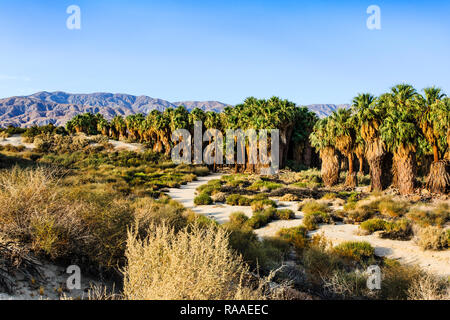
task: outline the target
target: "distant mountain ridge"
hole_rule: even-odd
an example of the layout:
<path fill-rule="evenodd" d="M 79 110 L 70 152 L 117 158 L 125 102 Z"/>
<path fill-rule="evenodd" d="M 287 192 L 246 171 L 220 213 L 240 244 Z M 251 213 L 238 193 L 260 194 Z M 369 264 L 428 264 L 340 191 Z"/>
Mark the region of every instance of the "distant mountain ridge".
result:
<path fill-rule="evenodd" d="M 73 94 L 59 91 L 57 92 L 40 92 L 27 96 L 20 96 L 0 99 L 0 126 L 5 127 L 11 125 L 25 127 L 29 127 L 33 125 L 45 125 L 51 123 L 58 126 L 64 125 L 71 119 L 78 114 L 87 112 L 103 114 L 107 119 L 111 119 L 117 115 L 121 115 L 125 117 L 132 114 L 140 113 L 147 114 L 153 110 L 163 111 L 168 108 L 175 108 L 179 106 L 184 106 L 189 110 L 199 108 L 205 111 L 221 112 L 228 104 L 216 101 L 187 101 L 171 102 L 161 99 L 154 98 L 146 96 L 137 96 L 125 94 L 100 93 L 84 94 Z M 350 107 L 346 105 L 318 104 L 308 106 L 310 110 L 316 112 L 319 117 L 325 117 L 330 114 L 339 107 Z"/>
<path fill-rule="evenodd" d="M 172 103 L 162 99 L 158 99 L 146 96 L 137 96 L 125 94 L 100 93 L 86 94 L 72 94 L 64 92 L 40 92 L 27 96 L 13 97 L 0 99 L 0 126 L 4 127 L 10 125 L 26 127 L 34 125 L 45 125 L 51 123 L 58 125 L 64 125 L 77 114 L 88 112 L 103 114 L 107 119 L 111 119 L 117 115 L 127 116 L 131 114 L 141 113 L 147 114 L 153 110 L 163 111 L 168 108 L 175 108 L 181 105 L 185 106 L 189 110 L 198 107 L 205 111 L 212 111 L 219 112 L 228 105 L 217 101 L 184 101 Z"/>

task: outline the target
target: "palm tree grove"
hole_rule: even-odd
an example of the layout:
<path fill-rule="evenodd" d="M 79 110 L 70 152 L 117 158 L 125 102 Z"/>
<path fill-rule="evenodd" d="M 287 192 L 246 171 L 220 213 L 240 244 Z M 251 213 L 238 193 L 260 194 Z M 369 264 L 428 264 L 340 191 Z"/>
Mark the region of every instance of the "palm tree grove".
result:
<path fill-rule="evenodd" d="M 82 1 L 0 1 L 0 244 L 0 306 L 13 312 L 63 315 L 48 305 L 63 306 L 69 315 L 86 317 L 84 305 L 96 303 L 98 312 L 142 309 L 145 315 L 161 314 L 168 319 L 219 319 L 246 318 L 277 319 L 329 312 L 362 318 L 374 314 L 404 317 L 432 301 L 426 310 L 436 312 L 450 300 L 450 62 L 447 55 L 450 50 L 450 1 L 317 1 L 289 0 L 193 1 Z M 16 307 L 33 300 L 32 308 Z"/>

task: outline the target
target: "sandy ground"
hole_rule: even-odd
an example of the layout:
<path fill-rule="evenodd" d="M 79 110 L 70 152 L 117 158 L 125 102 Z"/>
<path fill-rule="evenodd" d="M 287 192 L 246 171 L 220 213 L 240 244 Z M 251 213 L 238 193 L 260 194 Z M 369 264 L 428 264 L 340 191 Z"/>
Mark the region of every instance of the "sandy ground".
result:
<path fill-rule="evenodd" d="M 450 276 L 450 250 L 442 251 L 423 251 L 412 241 L 402 241 L 386 239 L 381 239 L 375 235 L 365 236 L 358 235 L 357 232 L 359 227 L 356 225 L 337 224 L 339 225 L 323 225 L 317 230 L 309 234 L 322 233 L 336 245 L 344 241 L 366 241 L 374 245 L 376 255 L 398 260 L 401 263 L 413 264 L 418 265 L 424 269 L 439 275 L 446 276 Z M 252 212 L 250 207 L 231 206 L 224 204 L 205 206 L 195 206 L 193 200 L 196 195 L 196 190 L 200 185 L 204 184 L 213 179 L 220 179 L 221 175 L 216 174 L 205 177 L 201 177 L 196 181 L 183 186 L 179 189 L 169 189 L 168 195 L 181 203 L 186 207 L 197 213 L 204 215 L 222 224 L 228 221 L 231 214 L 238 211 L 242 212 L 251 218 Z M 266 237 L 275 236 L 280 229 L 298 226 L 302 224 L 303 213 L 296 210 L 299 202 L 281 202 L 276 200 L 281 209 L 292 209 L 296 214 L 296 218 L 292 220 L 283 220 L 275 221 L 260 229 L 254 231 L 260 237 Z"/>
<path fill-rule="evenodd" d="M 125 150 L 131 151 L 140 152 L 144 150 L 144 148 L 141 144 L 137 143 L 129 143 L 121 141 L 111 140 L 109 140 L 109 143 L 114 146 L 114 149 L 118 151 Z M 31 150 L 34 148 L 34 144 L 30 143 L 24 143 L 20 135 L 14 135 L 8 138 L 1 138 L 0 141 L 0 145 L 25 146 L 27 150 Z"/>
<path fill-rule="evenodd" d="M 25 146 L 26 148 L 26 149 L 30 150 L 34 148 L 34 145 L 29 143 L 26 143 L 22 142 L 22 139 L 20 135 L 15 135 L 8 138 L 0 138 L 0 145 L 4 145 L 21 146 Z"/>

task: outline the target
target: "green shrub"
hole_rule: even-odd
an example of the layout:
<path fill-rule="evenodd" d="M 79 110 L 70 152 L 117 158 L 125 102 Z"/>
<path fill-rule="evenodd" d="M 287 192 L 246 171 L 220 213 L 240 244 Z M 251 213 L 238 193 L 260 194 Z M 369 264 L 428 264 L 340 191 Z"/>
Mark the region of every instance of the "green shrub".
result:
<path fill-rule="evenodd" d="M 304 226 L 310 231 L 316 230 L 318 228 L 318 224 L 331 222 L 331 218 L 328 213 L 322 212 L 314 212 L 312 213 L 308 213 L 304 216 L 303 221 Z"/>
<path fill-rule="evenodd" d="M 273 208 L 269 208 L 259 212 L 254 213 L 252 217 L 247 221 L 247 225 L 248 225 L 253 229 L 257 229 L 261 228 L 265 226 L 272 221 L 276 219 L 276 214 L 277 210 Z"/>
<path fill-rule="evenodd" d="M 385 230 L 386 226 L 386 221 L 382 219 L 374 218 L 376 219 L 370 219 L 365 221 L 361 223 L 360 228 L 361 229 L 366 231 L 371 234 L 377 231 Z"/>
<path fill-rule="evenodd" d="M 231 214 L 229 218 L 229 224 L 236 227 L 240 227 L 244 225 L 249 219 L 248 216 L 241 212 L 235 212 Z"/>
<path fill-rule="evenodd" d="M 284 228 L 279 231 L 278 230 L 277 236 L 289 242 L 296 250 L 301 252 L 304 248 L 305 249 L 308 245 L 309 240 L 307 235 L 308 231 L 305 226 L 296 226 L 298 227 L 288 228 Z"/>
<path fill-rule="evenodd" d="M 334 193 L 327 193 L 320 199 L 325 200 L 333 200 L 337 198 L 337 195 Z"/>
<path fill-rule="evenodd" d="M 255 212 L 264 210 L 271 207 L 274 208 L 278 207 L 277 206 L 276 202 L 272 200 L 268 199 L 264 199 L 266 200 L 253 200 L 251 203 L 252 210 Z"/>
<path fill-rule="evenodd" d="M 445 210 L 445 205 L 443 205 L 431 211 L 427 210 L 420 210 L 415 208 L 411 209 L 407 216 L 407 217 L 413 221 L 417 224 L 423 227 L 432 226 L 443 226 L 446 222 L 450 221 L 450 211 Z"/>
<path fill-rule="evenodd" d="M 213 202 L 211 198 L 208 194 L 204 193 L 199 194 L 194 200 L 194 204 L 197 205 L 209 205 Z"/>
<path fill-rule="evenodd" d="M 328 212 L 329 210 L 328 205 L 321 203 L 317 201 L 311 200 L 313 201 L 308 201 L 305 203 L 299 205 L 299 211 L 301 211 L 306 214 L 310 213 L 319 212 Z"/>
<path fill-rule="evenodd" d="M 397 240 L 409 240 L 412 238 L 413 234 L 412 226 L 411 222 L 406 219 L 402 219 L 392 222 L 387 222 L 385 226 L 384 231 L 381 236 L 384 238 L 387 238 Z"/>
<path fill-rule="evenodd" d="M 281 220 L 290 220 L 295 218 L 295 214 L 292 210 L 288 209 L 284 209 L 280 210 L 277 210 L 276 213 L 276 217 Z"/>
<path fill-rule="evenodd" d="M 252 201 L 250 198 L 243 196 L 239 194 L 230 194 L 226 199 L 226 204 L 233 206 L 250 206 Z"/>
<path fill-rule="evenodd" d="M 278 183 L 272 182 L 271 181 L 257 180 L 249 187 L 248 186 L 248 190 L 258 191 L 259 190 L 270 190 L 270 191 L 278 189 L 282 187 L 282 185 Z"/>
<path fill-rule="evenodd" d="M 360 262 L 368 259 L 373 257 L 375 251 L 371 244 L 367 242 L 362 242 L 350 241 L 348 242 L 344 242 L 333 248 L 333 251 L 342 257 L 347 258 Z"/>
<path fill-rule="evenodd" d="M 402 216 L 407 212 L 408 204 L 407 202 L 398 201 L 394 201 L 389 199 L 387 200 L 383 200 L 379 202 L 378 207 L 379 210 L 381 214 L 386 216 L 393 217 L 393 218 Z"/>

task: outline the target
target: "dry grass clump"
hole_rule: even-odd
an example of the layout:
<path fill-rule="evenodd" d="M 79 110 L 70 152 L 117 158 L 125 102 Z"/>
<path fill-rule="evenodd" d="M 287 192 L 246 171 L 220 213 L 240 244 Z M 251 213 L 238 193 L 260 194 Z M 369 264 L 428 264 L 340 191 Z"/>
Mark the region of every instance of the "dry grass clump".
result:
<path fill-rule="evenodd" d="M 428 226 L 430 227 L 421 228 L 417 233 L 417 244 L 424 250 L 443 250 L 449 247 L 449 243 L 448 239 L 449 233 L 441 228 L 440 227 Z"/>
<path fill-rule="evenodd" d="M 187 300 L 248 299 L 257 300 L 266 298 L 262 290 L 258 285 L 252 287 L 249 282 L 248 268 L 244 263 L 241 256 L 235 254 L 229 247 L 227 232 L 220 228 L 211 227 L 207 228 L 201 228 L 197 226 L 186 228 L 177 233 L 164 224 L 159 226 L 151 225 L 148 232 L 148 237 L 141 239 L 135 231 L 129 231 L 128 236 L 126 255 L 128 263 L 123 271 L 124 277 L 124 298 L 132 300 Z"/>
<path fill-rule="evenodd" d="M 299 206 L 298 210 L 306 214 L 310 213 L 319 212 L 328 212 L 330 207 L 326 204 L 318 201 L 312 200 L 310 200 L 303 203 L 300 203 Z"/>
<path fill-rule="evenodd" d="M 428 273 L 422 273 L 417 280 L 412 282 L 407 292 L 408 300 L 450 300 L 450 285 L 448 280 L 442 279 L 432 275 Z"/>
<path fill-rule="evenodd" d="M 42 168 L 32 170 L 16 168 L 0 172 L 0 231 L 9 237 L 31 245 L 34 251 L 41 251 L 53 257 L 67 254 L 73 249 L 77 248 L 87 235 L 87 231 L 78 213 L 81 209 L 82 204 L 70 202 L 57 187 L 56 171 Z"/>
<path fill-rule="evenodd" d="M 383 199 L 385 200 L 381 200 L 378 204 L 378 208 L 380 212 L 382 215 L 394 218 L 402 216 L 407 212 L 409 205 L 409 203 L 404 201 L 394 201 L 391 199 Z"/>
<path fill-rule="evenodd" d="M 450 209 L 448 204 L 442 203 L 435 208 L 431 210 L 421 210 L 417 208 L 412 208 L 406 216 L 417 224 L 423 227 L 432 226 L 442 226 L 450 220 Z"/>
<path fill-rule="evenodd" d="M 291 194 L 287 194 L 283 195 L 280 199 L 280 201 L 299 201 L 300 199 L 297 195 Z"/>

